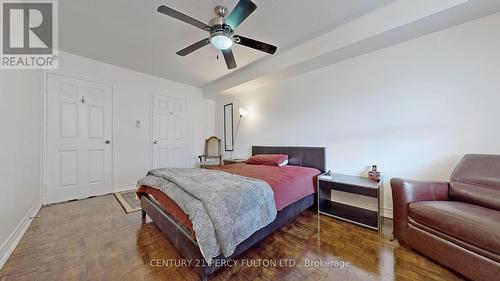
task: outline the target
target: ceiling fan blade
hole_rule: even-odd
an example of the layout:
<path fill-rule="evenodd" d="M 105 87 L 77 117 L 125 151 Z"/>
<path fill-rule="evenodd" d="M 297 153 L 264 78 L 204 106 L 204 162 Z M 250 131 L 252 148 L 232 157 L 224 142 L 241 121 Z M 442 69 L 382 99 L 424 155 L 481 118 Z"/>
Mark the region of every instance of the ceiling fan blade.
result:
<path fill-rule="evenodd" d="M 157 11 L 161 13 L 177 19 L 184 22 L 204 30 L 206 31 L 210 30 L 210 26 L 204 23 L 192 18 L 191 17 L 184 14 L 175 10 L 164 5 L 162 5 L 158 7 Z"/>
<path fill-rule="evenodd" d="M 233 53 L 231 49 L 232 48 L 227 48 L 229 49 L 223 49 L 222 52 L 224 56 L 228 69 L 233 69 L 237 67 Z"/>
<path fill-rule="evenodd" d="M 177 52 L 178 55 L 181 56 L 185 56 L 207 45 L 211 42 L 210 41 L 208 38 L 205 38 Z"/>
<path fill-rule="evenodd" d="M 240 0 L 238 3 L 226 19 L 225 24 L 229 25 L 234 31 L 249 15 L 255 11 L 257 7 L 255 3 L 254 3 L 250 0 Z"/>
<path fill-rule="evenodd" d="M 257 50 L 271 54 L 275 53 L 278 47 L 265 43 L 252 39 L 244 37 L 239 35 L 236 35 L 232 38 L 234 38 L 234 42 L 237 44 L 243 45 Z"/>

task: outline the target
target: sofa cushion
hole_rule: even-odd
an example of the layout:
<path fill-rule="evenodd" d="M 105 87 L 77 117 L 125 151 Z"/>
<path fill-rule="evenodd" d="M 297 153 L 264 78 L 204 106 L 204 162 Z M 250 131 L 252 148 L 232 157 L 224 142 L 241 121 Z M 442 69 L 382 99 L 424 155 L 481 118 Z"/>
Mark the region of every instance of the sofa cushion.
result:
<path fill-rule="evenodd" d="M 496 254 L 500 254 L 500 211 L 466 203 L 453 201 L 422 201 L 409 204 L 409 215 L 410 219 L 437 231 L 448 235 L 459 240 Z"/>
<path fill-rule="evenodd" d="M 456 167 L 451 177 L 449 195 L 455 200 L 465 202 L 490 208 L 500 210 L 500 155 L 489 155 L 472 154 L 464 156 Z"/>

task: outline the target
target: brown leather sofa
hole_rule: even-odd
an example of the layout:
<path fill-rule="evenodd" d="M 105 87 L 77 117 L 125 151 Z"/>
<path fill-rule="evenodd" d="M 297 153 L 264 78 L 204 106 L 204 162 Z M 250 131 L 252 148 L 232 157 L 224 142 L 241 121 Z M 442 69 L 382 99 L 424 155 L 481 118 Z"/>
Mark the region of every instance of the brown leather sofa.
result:
<path fill-rule="evenodd" d="M 472 280 L 500 280 L 500 155 L 465 155 L 453 172 L 450 182 L 427 182 L 407 180 L 395 178 L 391 180 L 394 209 L 394 236 L 400 244 L 415 250 Z"/>

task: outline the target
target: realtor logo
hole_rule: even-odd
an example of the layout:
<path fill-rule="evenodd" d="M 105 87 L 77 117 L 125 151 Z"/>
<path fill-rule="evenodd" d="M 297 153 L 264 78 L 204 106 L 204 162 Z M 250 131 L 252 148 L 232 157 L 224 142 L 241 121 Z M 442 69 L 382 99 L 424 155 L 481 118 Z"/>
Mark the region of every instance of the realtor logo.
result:
<path fill-rule="evenodd" d="M 57 3 L 55 0 L 43 1 L 11 1 L 5 0 L 0 2 L 2 19 L 1 68 L 10 69 L 52 69 L 57 68 Z"/>

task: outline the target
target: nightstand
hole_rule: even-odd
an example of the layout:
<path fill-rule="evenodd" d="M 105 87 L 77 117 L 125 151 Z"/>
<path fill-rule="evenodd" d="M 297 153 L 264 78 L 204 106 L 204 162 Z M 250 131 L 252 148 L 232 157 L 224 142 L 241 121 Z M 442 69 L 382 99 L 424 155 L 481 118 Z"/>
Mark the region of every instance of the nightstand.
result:
<path fill-rule="evenodd" d="M 241 159 L 236 158 L 232 159 L 224 159 L 223 161 L 224 165 L 230 165 L 239 163 L 243 163 L 247 161 L 247 159 Z"/>
<path fill-rule="evenodd" d="M 333 174 L 330 176 L 322 175 L 318 177 L 318 214 L 322 214 L 346 221 L 372 229 L 377 230 L 381 233 L 382 227 L 382 208 L 383 204 L 382 181 L 378 182 L 371 181 L 367 178 L 363 177 Z M 354 194 L 357 196 L 363 196 L 370 200 L 377 202 L 376 210 L 373 208 L 354 206 L 349 204 L 336 201 L 335 195 L 332 196 L 332 191 L 337 191 L 337 195 Z"/>

